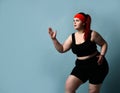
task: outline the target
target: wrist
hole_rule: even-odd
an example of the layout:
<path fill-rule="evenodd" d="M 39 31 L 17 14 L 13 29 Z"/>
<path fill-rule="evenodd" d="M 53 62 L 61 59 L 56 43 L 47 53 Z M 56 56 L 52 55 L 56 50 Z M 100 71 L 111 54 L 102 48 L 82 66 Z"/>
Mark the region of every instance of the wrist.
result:
<path fill-rule="evenodd" d="M 104 54 L 100 54 L 100 56 L 104 56 Z"/>
<path fill-rule="evenodd" d="M 106 54 L 104 52 L 100 52 L 100 55 L 103 56 Z"/>

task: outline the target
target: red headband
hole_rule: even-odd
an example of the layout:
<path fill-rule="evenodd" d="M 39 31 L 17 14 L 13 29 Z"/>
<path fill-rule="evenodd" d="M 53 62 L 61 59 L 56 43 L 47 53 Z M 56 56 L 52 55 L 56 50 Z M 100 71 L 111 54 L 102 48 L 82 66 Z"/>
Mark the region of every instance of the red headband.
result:
<path fill-rule="evenodd" d="M 85 16 L 81 14 L 77 14 L 73 17 L 76 18 L 78 18 L 83 22 L 87 21 L 86 20 Z"/>

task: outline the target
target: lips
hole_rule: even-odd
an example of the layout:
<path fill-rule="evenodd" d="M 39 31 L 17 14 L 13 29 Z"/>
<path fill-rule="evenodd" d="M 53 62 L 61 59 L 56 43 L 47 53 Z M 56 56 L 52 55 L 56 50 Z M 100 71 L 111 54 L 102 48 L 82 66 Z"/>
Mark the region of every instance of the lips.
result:
<path fill-rule="evenodd" d="M 74 25 L 75 28 L 77 25 Z"/>

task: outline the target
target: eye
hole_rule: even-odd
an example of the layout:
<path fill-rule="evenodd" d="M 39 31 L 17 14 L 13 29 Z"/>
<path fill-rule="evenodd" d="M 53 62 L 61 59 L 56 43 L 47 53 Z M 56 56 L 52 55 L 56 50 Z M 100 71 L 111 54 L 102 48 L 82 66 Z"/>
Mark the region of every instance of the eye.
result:
<path fill-rule="evenodd" d="M 75 20 L 72 21 L 74 22 L 79 22 L 81 20 L 77 19 Z"/>

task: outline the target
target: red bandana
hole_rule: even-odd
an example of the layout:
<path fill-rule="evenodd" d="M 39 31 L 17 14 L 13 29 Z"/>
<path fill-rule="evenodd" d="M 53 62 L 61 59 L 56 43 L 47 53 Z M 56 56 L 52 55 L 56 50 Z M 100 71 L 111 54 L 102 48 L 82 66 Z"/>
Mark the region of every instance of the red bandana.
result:
<path fill-rule="evenodd" d="M 87 21 L 86 20 L 85 16 L 81 14 L 77 14 L 73 17 L 76 18 L 78 18 L 83 22 Z"/>

